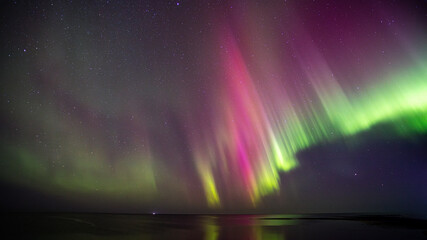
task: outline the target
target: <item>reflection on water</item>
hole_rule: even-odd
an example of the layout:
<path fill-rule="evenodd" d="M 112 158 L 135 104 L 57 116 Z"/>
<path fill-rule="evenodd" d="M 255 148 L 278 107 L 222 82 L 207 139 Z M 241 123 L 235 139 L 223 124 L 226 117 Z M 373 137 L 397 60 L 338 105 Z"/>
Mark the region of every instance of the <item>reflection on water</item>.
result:
<path fill-rule="evenodd" d="M 283 219 L 271 218 L 267 216 L 262 217 L 246 215 L 240 215 L 238 216 L 229 216 L 225 217 L 211 216 L 201 216 L 201 222 L 205 231 L 205 240 L 214 240 L 221 239 L 227 236 L 238 236 L 242 239 L 260 240 L 263 239 L 272 240 L 281 239 L 285 239 L 285 236 L 283 232 L 275 232 L 268 229 L 267 226 L 278 226 L 293 225 L 297 223 L 297 221 L 290 219 Z M 220 229 L 222 229 L 222 235 L 220 235 Z"/>
<path fill-rule="evenodd" d="M 2 216 L 2 222 L 6 222 L 4 234 L 10 235 L 20 239 L 24 238 L 31 239 L 146 239 L 150 240 L 165 239 L 200 239 L 209 240 L 232 239 L 258 240 L 263 239 L 269 240 L 286 239 L 416 239 L 426 239 L 427 229 L 426 220 L 409 219 L 397 216 L 324 215 L 211 215 L 207 216 L 199 215 L 130 215 L 108 214 L 11 214 Z"/>
<path fill-rule="evenodd" d="M 205 234 L 205 240 L 214 240 L 218 239 L 218 234 L 219 228 L 216 224 L 216 217 L 209 217 L 209 216 L 204 219 L 203 223 Z"/>

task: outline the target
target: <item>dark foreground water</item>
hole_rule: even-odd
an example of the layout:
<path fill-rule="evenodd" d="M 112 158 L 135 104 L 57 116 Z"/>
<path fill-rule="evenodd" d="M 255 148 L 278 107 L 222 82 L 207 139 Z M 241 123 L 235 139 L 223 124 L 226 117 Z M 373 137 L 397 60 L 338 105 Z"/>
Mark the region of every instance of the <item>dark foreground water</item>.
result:
<path fill-rule="evenodd" d="M 337 215 L 331 214 L 309 215 L 133 215 L 111 214 L 7 214 L 2 216 L 2 222 L 4 229 L 2 234 L 9 239 L 124 239 L 201 239 L 209 240 L 224 239 L 243 239 L 248 240 L 265 239 L 269 240 L 282 239 L 410 239 L 427 239 L 427 221 L 422 219 L 405 218 L 400 216 L 374 215 Z"/>

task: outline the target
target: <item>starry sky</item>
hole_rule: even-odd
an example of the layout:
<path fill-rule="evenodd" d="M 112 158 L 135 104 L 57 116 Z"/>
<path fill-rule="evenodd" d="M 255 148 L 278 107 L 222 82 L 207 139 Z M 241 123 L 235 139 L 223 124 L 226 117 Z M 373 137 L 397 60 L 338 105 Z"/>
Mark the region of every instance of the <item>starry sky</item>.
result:
<path fill-rule="evenodd" d="M 120 212 L 201 213 L 374 212 L 427 213 L 427 33 L 427 1 L 323 1 L 319 0 L 225 1 L 74 1 L 1 1 L 0 160 L 0 185 L 2 210 L 36 210 Z"/>

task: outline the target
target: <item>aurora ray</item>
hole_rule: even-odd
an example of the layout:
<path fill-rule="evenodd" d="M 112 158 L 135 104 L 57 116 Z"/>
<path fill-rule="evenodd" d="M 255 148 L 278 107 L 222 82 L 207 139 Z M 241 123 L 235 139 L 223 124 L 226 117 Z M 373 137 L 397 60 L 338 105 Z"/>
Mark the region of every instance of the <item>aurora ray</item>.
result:
<path fill-rule="evenodd" d="M 2 25 L 0 130 L 0 186 L 13 195 L 11 202 L 32 206 L 30 202 L 14 200 L 23 196 L 45 197 L 76 209 L 111 209 L 135 212 L 180 212 L 287 211 L 314 211 L 335 210 L 342 206 L 331 206 L 329 198 L 342 198 L 343 211 L 374 209 L 386 202 L 385 209 L 406 208 L 408 199 L 415 199 L 414 209 L 426 201 L 427 193 L 417 183 L 426 181 L 424 154 L 423 148 L 427 134 L 427 16 L 422 4 L 403 1 L 334 1 L 326 3 L 319 1 L 257 1 L 185 1 L 178 3 L 159 1 L 134 2 L 120 1 L 95 2 L 21 3 L 13 1 L 4 4 Z M 362 202 L 367 195 L 374 196 L 372 202 Z M 331 147 L 335 152 L 329 155 L 325 154 Z"/>

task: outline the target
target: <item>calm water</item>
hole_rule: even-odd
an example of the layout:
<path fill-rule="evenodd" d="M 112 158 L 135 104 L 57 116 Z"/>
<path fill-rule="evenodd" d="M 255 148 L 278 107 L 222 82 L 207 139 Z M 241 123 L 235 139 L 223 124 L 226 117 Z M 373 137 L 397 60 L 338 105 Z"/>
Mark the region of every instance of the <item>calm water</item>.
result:
<path fill-rule="evenodd" d="M 9 214 L 1 216 L 7 223 L 3 233 L 15 238 L 38 239 L 203 239 L 207 240 L 228 239 L 245 239 L 250 240 L 265 239 L 269 240 L 282 239 L 412 239 L 427 239 L 427 220 L 405 218 L 397 216 L 325 215 L 191 215 L 129 215 L 107 214 Z"/>

